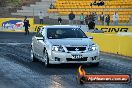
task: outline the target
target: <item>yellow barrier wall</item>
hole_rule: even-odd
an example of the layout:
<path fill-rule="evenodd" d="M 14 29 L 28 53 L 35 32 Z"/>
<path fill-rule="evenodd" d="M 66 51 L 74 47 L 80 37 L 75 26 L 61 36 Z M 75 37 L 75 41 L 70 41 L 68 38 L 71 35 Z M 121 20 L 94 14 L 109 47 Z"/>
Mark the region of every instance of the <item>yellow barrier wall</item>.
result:
<path fill-rule="evenodd" d="M 93 36 L 93 41 L 99 45 L 100 46 L 100 50 L 104 52 L 112 53 L 117 54 L 128 56 L 132 57 L 132 36 L 121 36 L 114 34 L 103 34 L 99 33 L 101 34 L 95 33 L 86 33 L 88 37 L 89 36 Z"/>
<path fill-rule="evenodd" d="M 103 33 L 108 34 L 115 34 L 119 32 L 132 32 L 132 26 L 97 26 L 95 27 L 99 30 L 101 30 L 106 31 Z M 38 28 L 39 27 L 46 26 L 44 25 L 36 24 L 35 23 L 34 28 L 35 33 Z"/>
<path fill-rule="evenodd" d="M 132 58 L 132 36 L 118 36 L 119 38 L 119 54 L 127 56 L 131 56 Z"/>
<path fill-rule="evenodd" d="M 34 24 L 33 29 L 34 27 L 33 31 L 36 32 L 40 29 L 38 28 L 44 27 L 42 26 L 46 26 L 47 25 L 38 24 Z"/>
<path fill-rule="evenodd" d="M 106 33 L 113 34 L 113 33 L 122 32 L 132 32 L 132 26 L 97 26 L 95 27 L 99 30 L 103 30 L 105 34 Z"/>

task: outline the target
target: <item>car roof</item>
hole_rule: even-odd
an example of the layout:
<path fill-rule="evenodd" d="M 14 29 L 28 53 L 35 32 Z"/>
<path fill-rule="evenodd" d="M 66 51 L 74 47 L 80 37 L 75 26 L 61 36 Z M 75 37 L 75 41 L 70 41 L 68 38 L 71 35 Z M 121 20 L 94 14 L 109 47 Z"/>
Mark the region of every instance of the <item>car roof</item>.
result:
<path fill-rule="evenodd" d="M 43 26 L 46 28 L 81 28 L 79 26 L 75 25 L 52 25 L 48 26 Z"/>

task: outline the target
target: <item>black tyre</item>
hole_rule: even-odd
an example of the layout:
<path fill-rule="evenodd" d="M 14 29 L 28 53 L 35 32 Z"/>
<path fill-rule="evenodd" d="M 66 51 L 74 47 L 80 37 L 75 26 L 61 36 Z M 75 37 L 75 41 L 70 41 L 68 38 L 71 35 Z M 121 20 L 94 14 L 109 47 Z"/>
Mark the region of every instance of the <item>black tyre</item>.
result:
<path fill-rule="evenodd" d="M 99 66 L 99 62 L 95 63 L 91 63 L 92 66 Z"/>
<path fill-rule="evenodd" d="M 31 56 L 32 62 L 38 62 L 38 60 L 34 55 L 32 48 L 31 51 Z"/>
<path fill-rule="evenodd" d="M 44 52 L 44 54 L 45 66 L 45 67 L 49 67 L 50 63 L 49 65 L 49 59 L 48 54 L 46 49 Z"/>

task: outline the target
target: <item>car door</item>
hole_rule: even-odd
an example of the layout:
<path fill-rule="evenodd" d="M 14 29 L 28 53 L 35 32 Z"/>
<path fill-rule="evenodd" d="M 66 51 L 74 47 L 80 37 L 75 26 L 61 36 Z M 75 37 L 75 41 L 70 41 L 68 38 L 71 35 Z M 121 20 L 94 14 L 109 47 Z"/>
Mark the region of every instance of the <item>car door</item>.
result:
<path fill-rule="evenodd" d="M 44 49 L 46 42 L 45 41 L 46 33 L 44 28 L 42 28 L 43 32 L 42 30 L 41 33 L 43 36 L 43 40 L 39 40 L 39 46 L 38 48 L 39 54 L 42 58 L 43 56 Z"/>
<path fill-rule="evenodd" d="M 40 42 L 43 41 L 43 36 L 40 30 L 39 32 L 37 32 L 34 38 L 34 51 L 37 55 L 38 56 L 40 57 L 40 50 L 39 52 L 40 48 Z"/>
<path fill-rule="evenodd" d="M 36 36 L 35 35 L 32 39 L 32 49 L 35 55 L 36 55 L 36 53 L 37 49 L 36 51 L 37 45 L 36 46 L 37 42 Z"/>

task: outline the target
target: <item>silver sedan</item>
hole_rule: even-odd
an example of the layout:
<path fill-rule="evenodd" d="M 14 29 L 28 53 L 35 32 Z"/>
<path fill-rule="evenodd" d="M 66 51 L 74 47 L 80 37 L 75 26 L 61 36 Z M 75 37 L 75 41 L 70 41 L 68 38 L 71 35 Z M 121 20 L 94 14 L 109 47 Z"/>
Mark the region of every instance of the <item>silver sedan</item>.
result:
<path fill-rule="evenodd" d="M 99 57 L 99 46 L 96 44 L 90 39 L 85 34 L 78 26 L 62 25 L 55 25 L 51 26 L 45 26 L 40 29 L 32 39 L 32 46 L 31 53 L 31 57 L 33 60 L 34 61 L 41 60 L 39 61 L 45 62 L 45 66 L 47 67 L 51 64 L 55 64 L 72 63 L 91 63 L 97 66 L 99 65 L 100 58 Z"/>

